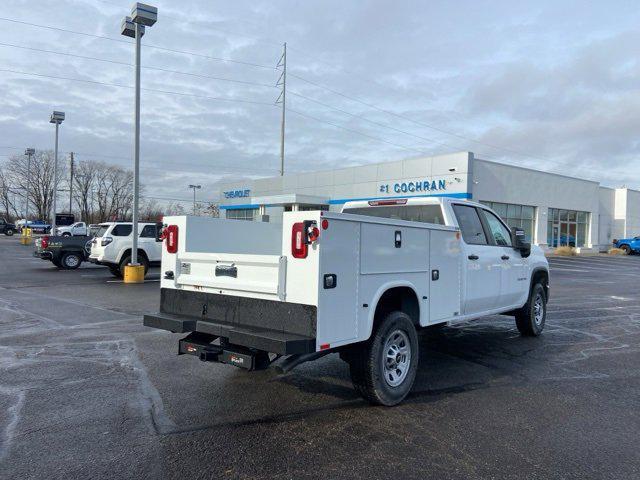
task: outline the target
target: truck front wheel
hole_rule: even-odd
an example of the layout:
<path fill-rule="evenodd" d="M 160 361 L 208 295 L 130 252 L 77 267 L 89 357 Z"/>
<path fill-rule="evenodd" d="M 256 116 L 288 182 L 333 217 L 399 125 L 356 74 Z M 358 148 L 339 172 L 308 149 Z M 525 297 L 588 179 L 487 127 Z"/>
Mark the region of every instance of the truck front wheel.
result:
<path fill-rule="evenodd" d="M 537 336 L 541 334 L 545 326 L 547 306 L 547 301 L 545 291 L 541 283 L 537 283 L 532 286 L 527 304 L 517 311 L 515 317 L 517 327 L 522 336 Z"/>
<path fill-rule="evenodd" d="M 415 327 L 408 315 L 400 311 L 395 311 L 390 313 L 379 323 L 370 340 L 355 350 L 348 356 L 352 381 L 355 388 L 370 403 L 388 406 L 392 406 L 401 402 L 410 391 L 415 380 L 419 357 L 418 339 Z"/>

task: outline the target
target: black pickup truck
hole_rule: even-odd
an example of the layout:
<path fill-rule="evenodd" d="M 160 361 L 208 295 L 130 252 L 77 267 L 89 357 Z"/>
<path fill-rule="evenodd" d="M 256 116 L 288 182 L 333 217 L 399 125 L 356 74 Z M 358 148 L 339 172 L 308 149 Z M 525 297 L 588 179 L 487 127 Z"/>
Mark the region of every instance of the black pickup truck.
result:
<path fill-rule="evenodd" d="M 56 266 L 60 268 L 69 270 L 78 268 L 89 256 L 93 237 L 89 236 L 46 236 L 36 239 L 34 256 L 41 259 L 50 261 Z"/>
<path fill-rule="evenodd" d="M 17 231 L 16 229 L 16 225 L 8 222 L 3 218 L 0 218 L 0 233 L 5 233 L 3 234 L 7 236 L 11 236 Z"/>

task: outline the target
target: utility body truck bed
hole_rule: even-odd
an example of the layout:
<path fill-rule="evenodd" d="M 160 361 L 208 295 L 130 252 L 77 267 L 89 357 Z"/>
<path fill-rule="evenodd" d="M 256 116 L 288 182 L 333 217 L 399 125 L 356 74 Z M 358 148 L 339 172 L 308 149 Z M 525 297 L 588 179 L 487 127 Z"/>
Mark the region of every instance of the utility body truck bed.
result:
<path fill-rule="evenodd" d="M 278 356 L 290 356 L 280 365 L 283 370 L 333 351 L 350 364 L 355 387 L 371 402 L 391 405 L 400 402 L 409 391 L 415 377 L 418 355 L 416 328 L 508 311 L 522 319 L 518 326 L 524 334 L 538 335 L 543 328 L 548 290 L 548 269 L 545 257 L 523 242 L 519 232 L 511 232 L 504 224 L 498 233 L 497 216 L 489 222 L 484 216 L 484 207 L 470 202 L 424 199 L 418 202 L 405 199 L 401 202 L 364 202 L 346 205 L 343 213 L 320 211 L 284 212 L 282 223 L 247 222 L 187 216 L 164 217 L 160 311 L 144 316 L 144 325 L 189 335 L 179 342 L 179 353 L 197 355 L 202 361 L 216 361 L 252 369 L 265 368 Z M 537 321 L 531 315 L 535 316 L 532 302 L 536 302 Z M 455 216 L 461 215 L 462 231 Z"/>

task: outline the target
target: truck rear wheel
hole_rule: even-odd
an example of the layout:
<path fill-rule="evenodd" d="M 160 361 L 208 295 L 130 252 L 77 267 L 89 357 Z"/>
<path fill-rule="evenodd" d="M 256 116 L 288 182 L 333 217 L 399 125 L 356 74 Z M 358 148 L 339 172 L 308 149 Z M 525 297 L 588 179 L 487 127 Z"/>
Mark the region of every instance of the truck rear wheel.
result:
<path fill-rule="evenodd" d="M 630 255 L 631 253 L 631 249 L 629 245 L 623 245 L 620 247 L 623 251 L 625 255 Z"/>
<path fill-rule="evenodd" d="M 409 316 L 400 311 L 394 311 L 387 315 L 374 331 L 371 339 L 349 355 L 350 372 L 354 388 L 370 403 L 388 406 L 392 406 L 401 402 L 410 391 L 415 380 L 419 357 L 418 339 L 416 330 Z"/>
<path fill-rule="evenodd" d="M 4 233 L 5 233 L 6 236 L 13 236 L 14 232 L 15 231 L 11 228 L 7 228 L 9 229 L 6 229 Z"/>
<path fill-rule="evenodd" d="M 517 327 L 522 336 L 537 336 L 541 334 L 545 326 L 547 306 L 547 301 L 544 288 L 541 283 L 537 283 L 532 286 L 527 304 L 517 311 L 515 317 Z"/>
<path fill-rule="evenodd" d="M 61 267 L 67 270 L 76 269 L 80 266 L 82 262 L 82 258 L 80 254 L 73 252 L 68 252 L 70 253 L 65 253 L 61 259 Z"/>

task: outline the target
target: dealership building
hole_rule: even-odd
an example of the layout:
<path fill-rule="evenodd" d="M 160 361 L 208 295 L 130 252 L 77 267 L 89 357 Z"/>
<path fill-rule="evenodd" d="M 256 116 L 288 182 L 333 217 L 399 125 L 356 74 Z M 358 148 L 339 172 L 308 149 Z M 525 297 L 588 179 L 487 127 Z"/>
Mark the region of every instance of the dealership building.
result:
<path fill-rule="evenodd" d="M 601 186 L 598 182 L 479 159 L 471 151 L 430 157 L 425 157 L 330 170 L 257 179 L 237 184 L 223 185 L 221 189 L 221 214 L 227 218 L 276 222 L 281 221 L 282 211 L 299 210 L 340 210 L 345 202 L 353 200 L 372 200 L 414 197 L 448 197 L 473 200 L 491 206 L 509 225 L 523 228 L 531 241 L 545 248 L 552 248 L 563 245 L 575 246 L 582 251 L 607 250 L 613 239 L 640 235 L 640 192 L 626 188 L 612 188 Z"/>

